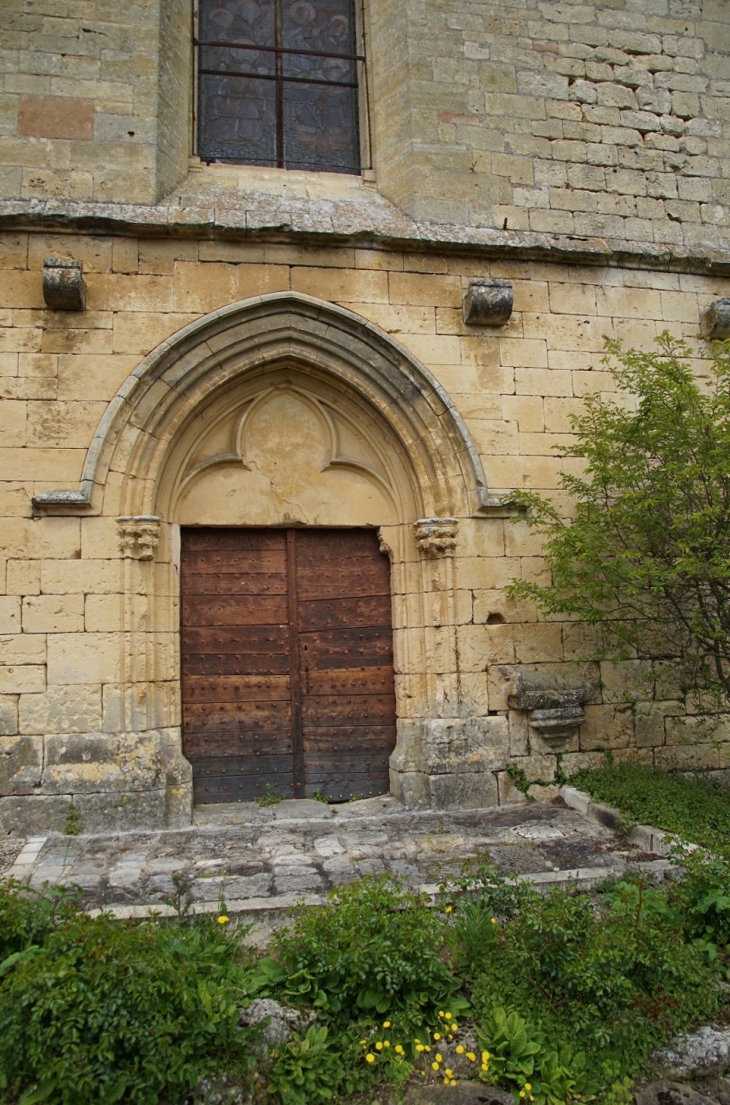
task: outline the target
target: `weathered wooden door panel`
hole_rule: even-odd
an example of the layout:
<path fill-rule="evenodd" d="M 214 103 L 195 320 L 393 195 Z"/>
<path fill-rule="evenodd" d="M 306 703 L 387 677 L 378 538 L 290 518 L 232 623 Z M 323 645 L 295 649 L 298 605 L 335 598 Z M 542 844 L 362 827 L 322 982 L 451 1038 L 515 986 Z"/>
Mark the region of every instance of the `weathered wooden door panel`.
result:
<path fill-rule="evenodd" d="M 183 530 L 181 601 L 183 634 L 183 736 L 185 753 L 193 764 L 196 802 L 251 800 L 267 786 L 286 796 L 306 796 L 322 790 L 333 800 L 378 793 L 388 789 L 388 759 L 395 742 L 395 717 L 389 564 L 380 552 L 375 532 L 360 530 Z"/>
<path fill-rule="evenodd" d="M 294 778 L 291 757 L 291 704 L 285 539 L 281 531 L 254 530 L 192 529 L 183 531 L 181 572 L 183 729 L 183 749 L 193 765 L 195 802 L 248 800 L 268 782 L 273 788 L 291 793 Z"/>
<path fill-rule="evenodd" d="M 305 795 L 321 789 L 331 798 L 342 800 L 357 794 L 366 796 L 388 790 L 388 759 L 395 742 L 395 704 L 393 688 L 392 634 L 389 561 L 381 552 L 374 531 L 332 531 L 320 541 L 316 531 L 303 531 L 297 545 L 297 578 L 300 633 L 300 660 L 304 690 L 302 704 Z M 388 689 L 373 687 L 368 670 L 390 669 Z M 349 679 L 349 690 L 327 690 L 335 684 L 336 674 L 345 671 Z"/>

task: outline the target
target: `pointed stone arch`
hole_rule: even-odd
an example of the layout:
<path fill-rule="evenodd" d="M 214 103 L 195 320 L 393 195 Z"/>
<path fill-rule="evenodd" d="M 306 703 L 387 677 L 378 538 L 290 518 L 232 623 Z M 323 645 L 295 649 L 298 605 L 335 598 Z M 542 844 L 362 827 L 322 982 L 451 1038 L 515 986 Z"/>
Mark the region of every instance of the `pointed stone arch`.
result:
<path fill-rule="evenodd" d="M 445 390 L 419 360 L 379 328 L 347 310 L 302 294 L 278 293 L 239 302 L 212 313 L 186 327 L 154 349 L 123 384 L 107 408 L 88 451 L 78 490 L 42 492 L 33 499 L 36 512 L 147 515 L 154 513 L 157 487 L 169 453 L 186 423 L 202 405 L 240 381 L 265 374 L 285 364 L 347 392 L 380 417 L 407 458 L 421 515 L 433 516 L 468 516 L 488 507 L 489 499 L 482 464 L 466 425 Z"/>

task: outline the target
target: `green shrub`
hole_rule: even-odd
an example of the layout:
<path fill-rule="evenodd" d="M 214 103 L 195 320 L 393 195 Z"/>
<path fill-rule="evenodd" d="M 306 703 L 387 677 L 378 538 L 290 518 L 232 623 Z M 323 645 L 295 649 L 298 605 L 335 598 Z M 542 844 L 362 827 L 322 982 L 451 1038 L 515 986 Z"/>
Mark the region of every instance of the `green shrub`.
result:
<path fill-rule="evenodd" d="M 8 1094 L 34 1090 L 28 1101 L 45 1101 L 59 1105 L 104 1105 L 123 1101 L 132 1105 L 153 1105 L 161 1097 L 193 1086 L 200 1075 L 225 1065 L 246 1067 L 254 1029 L 239 1029 L 239 1006 L 245 996 L 247 972 L 238 962 L 238 945 L 212 921 L 186 926 L 151 921 L 139 924 L 123 923 L 104 916 L 94 919 L 81 915 L 65 921 L 47 934 L 43 945 L 29 945 L 14 960 L 0 982 L 0 1088 Z"/>
<path fill-rule="evenodd" d="M 708 349 L 707 377 L 695 378 L 691 346 L 665 331 L 656 340 L 656 352 L 624 351 L 619 342 L 609 342 L 607 366 L 623 396 L 618 401 L 601 393 L 585 396 L 583 411 L 570 418 L 573 437 L 560 456 L 583 458 L 582 466 L 568 465 L 561 476 L 561 488 L 572 500 L 570 521 L 561 512 L 566 508 L 533 492 L 514 492 L 515 501 L 529 508 L 528 523 L 545 537 L 544 548 L 551 584 L 516 579 L 506 590 L 512 598 L 531 597 L 545 613 L 575 616 L 598 628 L 602 655 L 672 657 L 681 691 L 692 692 L 702 713 L 726 707 L 730 698 L 730 559 L 727 554 L 730 531 L 730 343 L 716 342 Z M 654 697 L 651 677 L 640 697 Z"/>
<path fill-rule="evenodd" d="M 281 984 L 290 995 L 300 979 L 299 1000 L 317 1005 L 342 1018 L 380 1015 L 406 1009 L 412 1010 L 417 1024 L 421 1014 L 428 1016 L 436 1006 L 445 1006 L 458 987 L 458 982 L 442 956 L 446 928 L 442 916 L 428 907 L 428 902 L 391 877 L 366 878 L 333 891 L 328 907 L 300 911 L 290 932 L 279 932 L 272 943 L 282 967 Z"/>
<path fill-rule="evenodd" d="M 699 851 L 682 857 L 682 862 L 685 867 L 685 875 L 672 892 L 684 917 L 688 936 L 692 939 L 724 947 L 730 945 L 730 856 L 709 856 Z"/>
<path fill-rule="evenodd" d="M 295 1034 L 292 1041 L 273 1051 L 271 1055 L 272 1062 L 268 1092 L 278 1096 L 283 1105 L 323 1105 L 342 1093 L 349 1094 L 363 1089 L 367 1081 L 367 1071 L 358 1071 L 357 1064 L 361 1058 L 354 1050 L 351 1039 L 344 1035 L 334 1036 L 326 1026 L 311 1026 L 303 1037 Z"/>
<path fill-rule="evenodd" d="M 29 946 L 40 942 L 61 923 L 77 916 L 82 891 L 78 888 L 51 887 L 42 891 L 35 891 L 14 880 L 2 885 L 0 893 L 0 964 L 14 953 L 21 952 Z"/>
<path fill-rule="evenodd" d="M 629 1069 L 635 1072 L 648 1052 L 672 1033 L 716 1012 L 719 1005 L 718 973 L 705 948 L 688 942 L 683 912 L 667 892 L 629 881 L 616 884 L 598 905 L 592 895 L 555 890 L 544 899 L 532 889 L 523 893 L 521 912 L 491 922 L 478 959 L 457 946 L 456 953 L 469 963 L 468 975 L 475 1013 L 484 1023 L 494 1016 L 495 1008 L 512 1008 L 537 1027 L 558 1051 L 566 1044 L 584 1049 L 597 1064 L 611 1061 L 616 1078 Z M 475 928 L 474 902 L 466 899 L 465 922 Z M 455 933 L 458 940 L 461 903 L 457 899 Z"/>

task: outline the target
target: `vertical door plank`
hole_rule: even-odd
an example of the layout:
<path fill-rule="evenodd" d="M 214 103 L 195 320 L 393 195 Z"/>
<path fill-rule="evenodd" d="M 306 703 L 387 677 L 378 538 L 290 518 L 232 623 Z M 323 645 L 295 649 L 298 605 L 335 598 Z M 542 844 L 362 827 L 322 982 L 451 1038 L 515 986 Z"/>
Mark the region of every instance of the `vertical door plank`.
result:
<path fill-rule="evenodd" d="M 299 639 L 299 613 L 297 597 L 297 530 L 288 529 L 286 535 L 289 641 L 291 704 L 292 726 L 292 745 L 294 792 L 295 797 L 304 797 L 304 760 L 302 726 L 302 703 L 301 670 Z"/>

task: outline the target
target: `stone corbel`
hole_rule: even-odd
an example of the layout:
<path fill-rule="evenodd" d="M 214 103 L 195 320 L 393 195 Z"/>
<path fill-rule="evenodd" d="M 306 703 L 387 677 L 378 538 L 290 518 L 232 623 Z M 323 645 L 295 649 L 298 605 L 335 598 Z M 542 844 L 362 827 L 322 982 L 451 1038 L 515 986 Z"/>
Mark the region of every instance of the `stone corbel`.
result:
<path fill-rule="evenodd" d="M 468 290 L 463 299 L 463 318 L 465 324 L 477 326 L 500 326 L 506 324 L 510 319 L 513 307 L 513 295 L 511 282 L 507 280 L 478 278 L 470 280 Z"/>
<path fill-rule="evenodd" d="M 722 340 L 730 338 L 730 298 L 725 297 L 716 300 L 710 304 L 702 319 L 702 332 L 705 337 L 715 340 Z"/>
<path fill-rule="evenodd" d="M 556 745 L 565 743 L 573 737 L 585 720 L 585 705 L 595 694 L 595 686 L 587 681 L 573 686 L 560 684 L 533 673 L 519 672 L 514 675 L 513 685 L 507 700 L 511 708 L 526 711 L 529 726 L 545 740 Z"/>
<path fill-rule="evenodd" d="M 149 515 L 140 516 L 122 516 L 117 519 L 118 531 L 118 542 L 119 550 L 124 558 L 149 561 L 154 559 L 159 544 L 160 528 L 160 517 Z"/>
<path fill-rule="evenodd" d="M 49 257 L 44 260 L 42 285 L 44 300 L 47 307 L 53 310 L 76 311 L 85 311 L 86 288 L 83 276 L 81 261 L 63 258 Z"/>
<path fill-rule="evenodd" d="M 455 518 L 426 518 L 417 520 L 414 526 L 417 547 L 421 556 L 427 559 L 437 559 L 448 556 L 453 556 L 455 550 L 458 522 Z"/>

